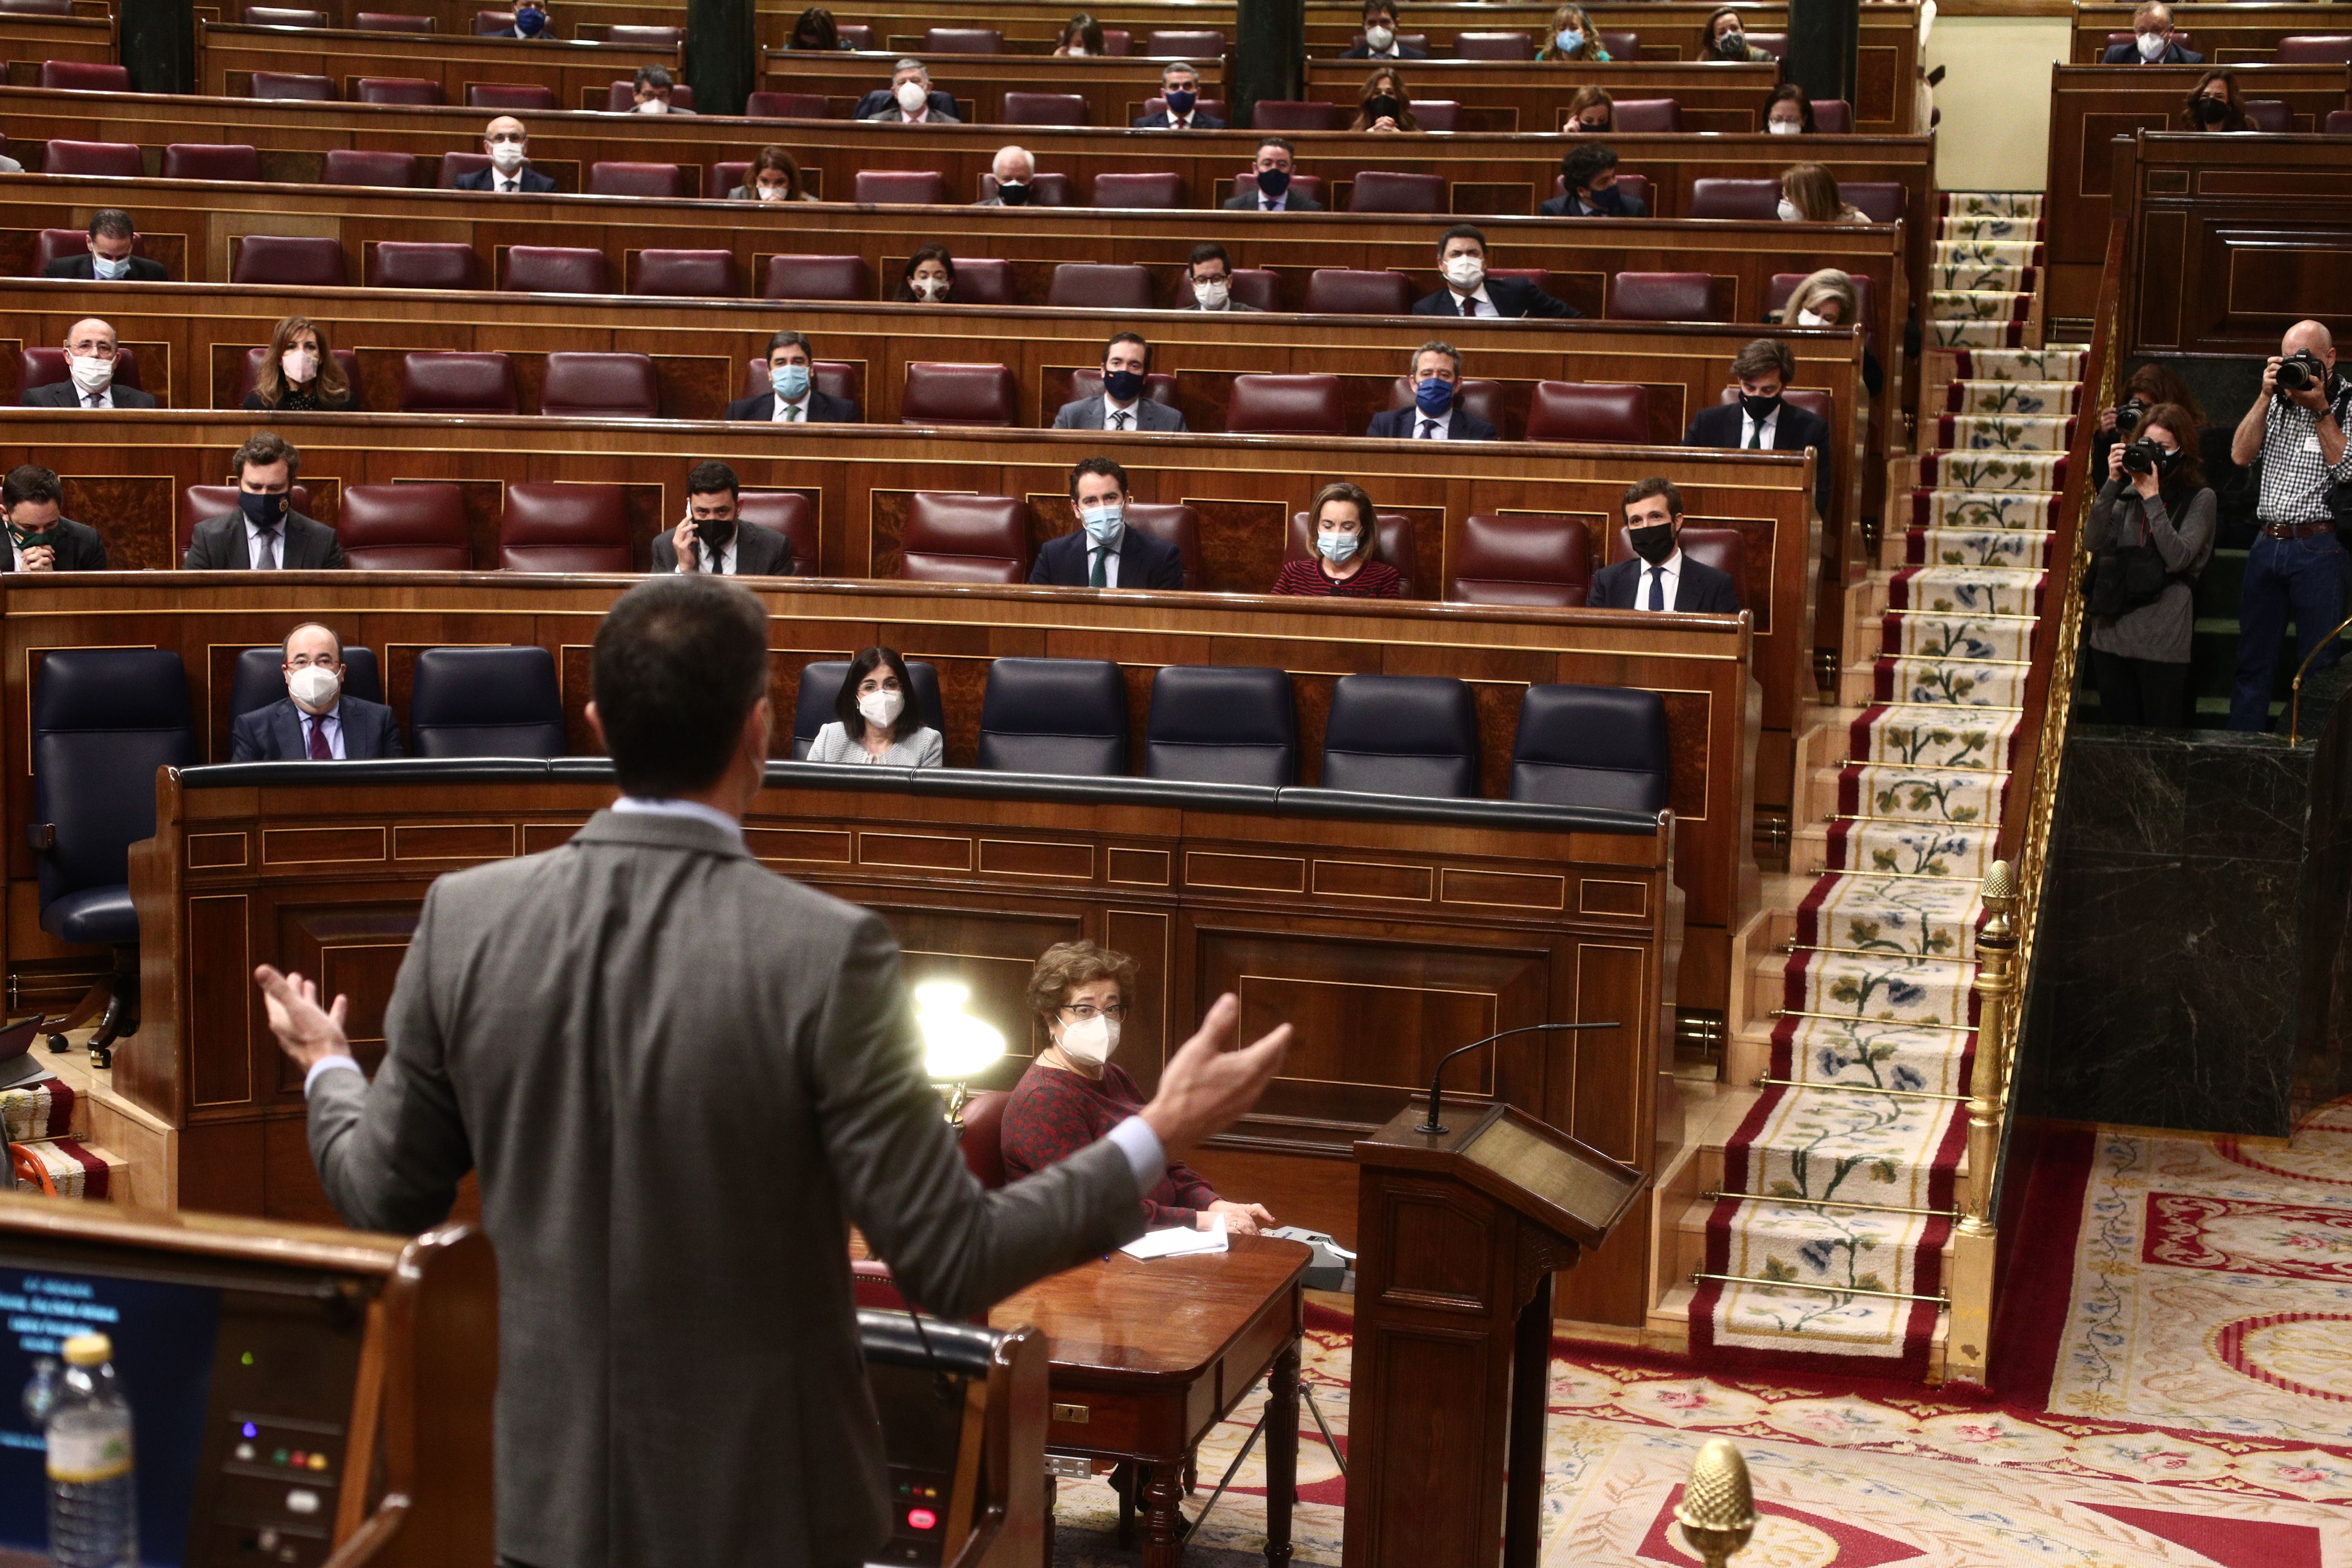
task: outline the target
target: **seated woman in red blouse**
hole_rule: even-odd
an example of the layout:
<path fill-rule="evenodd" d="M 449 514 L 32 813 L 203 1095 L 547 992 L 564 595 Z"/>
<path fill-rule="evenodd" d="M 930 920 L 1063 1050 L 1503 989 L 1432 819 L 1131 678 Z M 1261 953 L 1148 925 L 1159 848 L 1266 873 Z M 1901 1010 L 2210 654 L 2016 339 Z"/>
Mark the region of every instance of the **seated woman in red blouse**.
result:
<path fill-rule="evenodd" d="M 1129 1073 L 1108 1059 L 1116 1049 L 1136 978 L 1135 960 L 1087 941 L 1055 943 L 1037 962 L 1027 991 L 1030 1004 L 1045 1021 L 1053 1042 L 1024 1074 L 1006 1103 L 1001 1127 L 1002 1155 L 1009 1180 L 1018 1180 L 1073 1154 L 1142 1108 L 1144 1097 Z M 1264 1206 L 1226 1202 L 1192 1168 L 1171 1160 L 1162 1180 L 1143 1200 L 1147 1226 L 1211 1228 L 1220 1215 L 1232 1234 L 1254 1234 L 1276 1223 Z"/>
<path fill-rule="evenodd" d="M 1372 558 L 1377 543 L 1376 514 L 1370 497 L 1356 484 L 1342 481 L 1328 485 L 1318 494 L 1310 512 L 1315 554 L 1312 559 L 1286 562 L 1272 590 L 1275 595 L 1400 598 L 1402 578 L 1392 566 Z"/>

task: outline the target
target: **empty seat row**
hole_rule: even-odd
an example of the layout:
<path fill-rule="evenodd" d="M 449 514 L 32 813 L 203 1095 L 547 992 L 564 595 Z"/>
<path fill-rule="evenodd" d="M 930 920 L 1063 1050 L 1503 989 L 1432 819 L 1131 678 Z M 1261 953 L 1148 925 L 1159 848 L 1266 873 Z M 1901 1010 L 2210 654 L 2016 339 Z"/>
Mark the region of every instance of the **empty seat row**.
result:
<path fill-rule="evenodd" d="M 365 76 L 351 79 L 352 102 L 438 108 L 448 101 L 441 83 L 431 79 Z M 466 106 L 508 112 L 556 110 L 565 108 L 552 89 L 538 84 L 478 82 L 467 84 Z M 249 96 L 257 100 L 331 102 L 343 97 L 336 79 L 322 75 L 256 70 L 250 77 Z M 635 88 L 632 80 L 617 79 L 609 84 L 604 107 L 608 112 L 628 112 L 635 105 Z M 694 109 L 692 88 L 677 83 L 670 90 L 669 102 L 677 109 Z"/>

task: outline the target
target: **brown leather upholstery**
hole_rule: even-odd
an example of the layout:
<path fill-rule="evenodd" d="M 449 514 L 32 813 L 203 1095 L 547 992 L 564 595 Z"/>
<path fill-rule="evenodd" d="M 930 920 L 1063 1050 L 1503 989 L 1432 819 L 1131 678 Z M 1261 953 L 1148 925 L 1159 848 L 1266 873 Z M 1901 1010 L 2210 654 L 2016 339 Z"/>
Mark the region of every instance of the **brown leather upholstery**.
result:
<path fill-rule="evenodd" d="M 1463 31 L 1456 36 L 1456 53 L 1465 60 L 1524 61 L 1531 59 L 1534 54 L 1533 42 L 1525 32 L 1495 31 Z"/>
<path fill-rule="evenodd" d="M 1446 598 L 1453 602 L 1545 607 L 1572 607 L 1585 604 L 1589 592 L 1591 570 L 1590 530 L 1582 520 L 1555 516 L 1504 516 L 1472 514 L 1466 517 L 1456 549 Z"/>
<path fill-rule="evenodd" d="M 854 177 L 852 198 L 856 203 L 873 205 L 940 205 L 948 200 L 944 175 L 935 170 L 859 170 Z"/>
<path fill-rule="evenodd" d="M 1608 319 L 1625 321 L 1699 321 L 1727 320 L 1727 315 L 1713 302 L 1710 275 L 1703 272 L 1629 272 L 1615 273 L 1610 291 Z"/>
<path fill-rule="evenodd" d="M 1602 50 L 1612 57 L 1612 61 L 1630 62 L 1639 59 L 1640 39 L 1638 32 L 1622 30 L 1595 29 Z"/>
<path fill-rule="evenodd" d="M 335 530 L 349 566 L 355 569 L 425 571 L 465 571 L 473 567 L 469 531 L 459 486 L 448 483 L 347 484 L 343 489 Z"/>
<path fill-rule="evenodd" d="M 44 228 L 37 233 L 35 243 L 32 273 L 37 276 L 52 262 L 66 258 L 88 253 L 88 236 L 84 230 L 72 228 Z"/>
<path fill-rule="evenodd" d="M 1585 384 L 1545 380 L 1537 384 L 1532 396 L 1527 429 L 1528 440 L 1648 444 L 1651 440 L 1648 388 L 1632 384 Z"/>
<path fill-rule="evenodd" d="M 268 356 L 268 348 L 265 345 L 247 349 L 243 359 L 239 382 L 236 394 L 236 403 L 239 404 L 257 387 L 260 372 Z M 359 367 L 355 353 L 349 350 L 338 349 L 331 351 L 334 359 L 341 367 L 347 379 L 356 387 L 359 377 Z"/>
<path fill-rule="evenodd" d="M 608 85 L 606 109 L 607 112 L 632 112 L 635 110 L 635 83 L 633 79 L 616 79 Z M 668 101 L 672 109 L 691 110 L 695 108 L 693 89 L 685 83 L 673 83 Z M 614 31 L 625 30 L 616 26 Z"/>
<path fill-rule="evenodd" d="M 971 1094 L 961 1112 L 962 1129 L 959 1142 L 967 1167 L 985 1189 L 1003 1188 L 1008 1182 L 1002 1150 L 1002 1121 L 1012 1094 L 1004 1090 L 985 1090 Z"/>
<path fill-rule="evenodd" d="M 1318 175 L 1295 174 L 1288 190 L 1327 205 L 1323 179 Z M 1255 195 L 1258 192 L 1254 171 L 1245 170 L 1235 176 L 1232 195 Z M 1329 128 L 1344 129 L 1344 118 L 1340 125 Z M 1266 105 L 1262 103 L 1258 107 L 1262 113 Z"/>
<path fill-rule="evenodd" d="M 436 183 L 438 189 L 454 189 L 458 179 L 490 166 L 490 161 L 487 154 L 477 152 L 452 151 L 442 154 Z"/>
<path fill-rule="evenodd" d="M 1105 26 L 1101 29 L 1105 58 L 1130 58 L 1133 54 L 1133 35 L 1129 29 Z"/>
<path fill-rule="evenodd" d="M 2327 114 L 2323 127 L 2325 134 L 2352 134 L 2352 110 L 2332 110 Z"/>
<path fill-rule="evenodd" d="M 1742 606 L 1753 606 L 1760 601 L 1752 594 L 1745 575 L 1744 535 L 1737 529 L 1685 524 L 1676 534 L 1678 547 L 1690 558 L 1728 574 L 1734 580 Z M 1612 532 L 1609 557 L 1612 563 L 1634 558 L 1629 531 L 1622 522 Z"/>
<path fill-rule="evenodd" d="M 1153 288 L 1150 268 L 1140 264 L 1066 262 L 1055 265 L 1046 302 L 1049 306 L 1126 310 L 1148 310 L 1154 307 Z"/>
<path fill-rule="evenodd" d="M 1817 132 L 1823 134 L 1850 134 L 1853 130 L 1852 103 L 1843 99 L 1815 99 L 1811 103 Z"/>
<path fill-rule="evenodd" d="M 1617 130 L 1624 133 L 1669 133 L 1681 132 L 1678 101 L 1671 98 L 1643 100 L 1621 100 L 1614 104 L 1613 117 Z"/>
<path fill-rule="evenodd" d="M 1497 381 L 1469 379 L 1458 382 L 1455 392 L 1455 405 L 1493 426 L 1500 434 L 1504 425 L 1503 384 Z M 1414 405 L 1416 398 L 1414 383 L 1405 376 L 1398 376 L 1392 381 L 1388 407 L 1392 410 Z"/>
<path fill-rule="evenodd" d="M 954 303 L 1005 305 L 1018 304 L 1012 261 L 1004 258 L 971 257 L 957 261 L 951 299 Z"/>
<path fill-rule="evenodd" d="M 175 531 L 178 550 L 183 555 L 193 541 L 194 529 L 200 522 L 240 509 L 238 486 L 229 485 L 199 485 L 185 487 L 180 497 Z M 288 505 L 291 511 L 310 515 L 311 495 L 307 487 L 297 483 L 290 488 Z"/>
<path fill-rule="evenodd" d="M 1307 311 L 1361 315 L 1409 315 L 1416 294 L 1412 283 L 1403 274 L 1391 271 L 1369 271 L 1333 268 L 1318 268 L 1309 274 L 1302 308 Z"/>
<path fill-rule="evenodd" d="M 257 148 L 247 144 L 205 144 L 174 142 L 164 147 L 160 172 L 162 178 L 184 180 L 257 181 L 262 177 Z"/>
<path fill-rule="evenodd" d="M 1448 211 L 1448 182 L 1444 175 L 1364 170 L 1355 175 L 1350 194 L 1349 211 L 1361 213 L 1429 215 Z"/>
<path fill-rule="evenodd" d="M 604 42 L 611 46 L 670 49 L 678 47 L 685 39 L 685 27 L 672 26 L 615 24 L 608 26 Z M 684 90 L 682 83 L 677 90 Z M 691 107 L 690 100 L 685 106 Z"/>
<path fill-rule="evenodd" d="M 795 491 L 739 491 L 739 516 L 743 521 L 768 528 L 784 536 L 792 544 L 793 574 L 811 575 L 816 574 L 819 556 L 819 537 L 815 505 L 808 497 Z"/>
<path fill-rule="evenodd" d="M 139 146 L 131 143 L 100 142 L 55 138 L 46 143 L 43 172 L 51 174 L 92 175 L 140 178 L 146 174 Z"/>
<path fill-rule="evenodd" d="M 363 104 L 381 104 L 437 107 L 445 104 L 446 97 L 440 82 L 425 79 L 378 77 L 359 78 L 356 85 L 357 101 Z"/>
<path fill-rule="evenodd" d="M 1435 132 L 1452 132 L 1459 130 L 1462 106 L 1458 100 L 1414 100 L 1410 108 L 1421 131 Z"/>
<path fill-rule="evenodd" d="M 1031 205 L 1059 207 L 1069 204 L 1070 176 L 1065 173 L 1040 173 L 1034 175 L 1032 184 Z M 993 198 L 998 193 L 999 183 L 992 173 L 984 173 L 980 177 L 979 189 L 981 199 Z"/>
<path fill-rule="evenodd" d="M 1784 387 L 1782 396 L 1788 404 L 1811 413 L 1833 425 L 1833 395 L 1825 388 Z M 1718 405 L 1728 405 L 1738 404 L 1742 395 L 1737 383 L 1723 387 L 1718 396 Z"/>
<path fill-rule="evenodd" d="M 876 47 L 871 24 L 859 24 L 841 23 L 837 27 L 838 40 L 843 49 L 856 51 L 872 50 Z"/>
<path fill-rule="evenodd" d="M 66 382 L 70 376 L 62 348 L 42 346 L 20 348 L 20 391 Z M 111 384 L 144 390 L 138 377 L 138 363 L 135 351 L 128 345 L 119 345 Z"/>
<path fill-rule="evenodd" d="M 510 113 L 558 109 L 560 105 L 553 89 L 542 85 L 491 82 L 478 82 L 467 85 L 467 100 L 468 107 Z"/>
<path fill-rule="evenodd" d="M 751 118 L 803 119 L 829 119 L 827 101 L 824 94 L 781 91 L 755 91 L 747 96 L 745 114 Z"/>
<path fill-rule="evenodd" d="M 35 16 L 68 16 L 73 15 L 73 0 L 0 0 L 0 14 Z"/>
<path fill-rule="evenodd" d="M 425 34 L 436 33 L 437 26 L 436 18 L 430 16 L 362 11 L 355 14 L 353 23 L 355 29 L 363 30 Z"/>
<path fill-rule="evenodd" d="M 634 570 L 624 489 L 618 484 L 542 482 L 520 482 L 508 485 L 500 532 L 500 566 L 503 570 L 540 573 L 625 573 Z"/>
<path fill-rule="evenodd" d="M 472 289 L 479 287 L 480 269 L 478 257 L 468 244 L 452 241 L 382 241 L 367 252 L 366 283 L 368 287 L 454 289 Z"/>
<path fill-rule="evenodd" d="M 593 418 L 660 418 L 658 385 L 652 358 L 635 353 L 555 352 L 547 355 L 540 412 L 546 416 Z"/>
<path fill-rule="evenodd" d="M 236 253 L 231 283 L 245 284 L 341 287 L 348 284 L 348 268 L 340 241 L 332 237 L 292 237 L 247 234 L 233 242 Z"/>
<path fill-rule="evenodd" d="M 1227 420 L 1228 431 L 1236 434 L 1289 434 L 1317 436 L 1345 435 L 1345 416 L 1340 381 L 1337 375 L 1322 374 L 1246 374 L 1236 376 L 1232 384 Z"/>
<path fill-rule="evenodd" d="M 406 413 L 462 414 L 513 414 L 519 411 L 516 380 L 510 362 L 503 353 L 453 351 L 413 351 L 403 355 L 400 410 Z"/>
<path fill-rule="evenodd" d="M 1906 220 L 1907 201 L 1905 187 L 1898 182 L 1874 181 L 1851 181 L 1841 184 L 1841 194 L 1846 201 L 1870 216 L 1874 222 L 1890 224 Z"/>
<path fill-rule="evenodd" d="M 256 70 L 251 76 L 249 96 L 257 100 L 308 101 L 333 101 L 339 97 L 333 79 L 325 76 Z"/>
<path fill-rule="evenodd" d="M 2302 35 L 2281 38 L 2273 61 L 2279 64 L 2352 64 L 2352 35 Z"/>
<path fill-rule="evenodd" d="M 761 294 L 766 299 L 853 302 L 874 300 L 877 292 L 870 269 L 862 256 L 792 254 L 770 256 Z"/>
<path fill-rule="evenodd" d="M 1377 512 L 1373 558 L 1393 567 L 1402 578 L 1401 595 L 1406 598 L 1423 598 L 1418 581 L 1415 529 L 1410 515 Z M 1293 512 L 1286 544 L 1284 561 L 1310 560 L 1316 554 L 1307 511 Z"/>
<path fill-rule="evenodd" d="M 1195 105 L 1195 115 L 1204 115 L 1231 122 L 1227 100 L 1214 98 L 1197 98 Z M 1167 106 L 1163 97 L 1153 97 L 1143 101 L 1140 117 L 1148 118 L 1164 111 Z M 1106 30 L 1107 43 L 1110 33 Z"/>
<path fill-rule="evenodd" d="M 322 28 L 331 26 L 328 15 L 322 11 L 294 8 L 249 5 L 243 8 L 243 22 L 249 26 L 278 26 L 299 27 Z"/>
<path fill-rule="evenodd" d="M 1055 127 L 1085 127 L 1091 124 L 1087 101 L 1083 94 L 1021 91 L 1006 91 L 998 122 L 1008 125 Z"/>
<path fill-rule="evenodd" d="M 2247 99 L 2243 104 L 2249 124 L 2254 129 L 2266 133 L 2288 133 L 2293 128 L 2291 110 L 2285 100 Z"/>
<path fill-rule="evenodd" d="M 918 581 L 1016 584 L 1026 580 L 1029 568 L 1026 511 L 1023 503 L 1015 499 L 918 491 L 910 499 L 901 538 L 900 579 Z"/>
<path fill-rule="evenodd" d="M 1003 37 L 1000 29 L 956 27 L 934 27 L 927 30 L 921 52 L 925 54 L 990 55 L 1003 54 Z"/>
<path fill-rule="evenodd" d="M 643 162 L 599 161 L 591 164 L 584 190 L 587 195 L 666 198 L 680 198 L 691 195 L 685 169 L 675 163 Z"/>
<path fill-rule="evenodd" d="M 902 403 L 902 424 L 1011 428 L 1015 424 L 1016 385 L 1012 371 L 1002 364 L 919 362 L 908 363 Z"/>
<path fill-rule="evenodd" d="M 1781 187 L 1778 178 L 1700 178 L 1694 181 L 1691 198 L 1685 216 L 1695 218 L 1770 220 L 1776 217 Z"/>
<path fill-rule="evenodd" d="M 473 30 L 476 36 L 494 36 L 511 29 L 516 19 L 513 10 L 484 10 L 475 12 Z"/>
<path fill-rule="evenodd" d="M 1124 510 L 1124 522 L 1140 534 L 1177 546 L 1182 561 L 1185 583 L 1198 584 L 1203 581 L 1199 515 L 1195 508 L 1188 505 L 1161 503 L 1139 503 L 1129 501 Z M 1172 385 L 1174 377 L 1165 377 Z"/>
<path fill-rule="evenodd" d="M 512 246 L 506 251 L 504 273 L 499 285 L 503 291 L 597 294 L 610 291 L 607 262 L 603 251 L 584 247 Z"/>
<path fill-rule="evenodd" d="M 40 65 L 38 86 L 46 89 L 64 89 L 126 92 L 131 89 L 128 68 L 120 64 L 76 61 L 45 60 Z"/>
<path fill-rule="evenodd" d="M 1787 46 L 1787 36 L 1785 32 L 1768 32 L 1748 31 L 1744 36 L 1751 47 L 1761 49 L 1776 59 L 1785 58 Z"/>
<path fill-rule="evenodd" d="M 1197 61 L 1221 58 L 1225 50 L 1224 34 L 1214 30 L 1153 30 L 1146 35 L 1142 53 L 1148 57 L 1185 58 Z"/>
<path fill-rule="evenodd" d="M 1351 118 L 1341 105 L 1320 100 L 1261 100 L 1254 108 L 1253 129 L 1261 132 L 1272 132 L 1344 130 Z"/>
<path fill-rule="evenodd" d="M 647 249 L 637 254 L 635 278 L 630 292 L 642 296 L 731 298 L 741 293 L 740 271 L 733 252 L 725 250 Z"/>
<path fill-rule="evenodd" d="M 1280 298 L 1280 274 L 1270 268 L 1234 268 L 1230 275 L 1230 292 L 1232 300 L 1252 306 L 1261 311 L 1272 311 L 1283 309 Z"/>

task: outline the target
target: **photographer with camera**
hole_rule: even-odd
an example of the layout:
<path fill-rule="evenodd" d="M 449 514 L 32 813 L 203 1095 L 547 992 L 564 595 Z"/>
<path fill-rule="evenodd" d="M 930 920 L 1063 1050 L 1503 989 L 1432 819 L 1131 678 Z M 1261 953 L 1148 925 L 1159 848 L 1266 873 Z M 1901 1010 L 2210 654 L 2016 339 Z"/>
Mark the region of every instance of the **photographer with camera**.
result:
<path fill-rule="evenodd" d="M 2242 586 L 2239 658 L 2230 718 L 2232 731 L 2266 731 L 2274 671 L 2290 609 L 2296 626 L 2298 671 L 2342 619 L 2352 563 L 2336 532 L 2332 491 L 2352 481 L 2352 456 L 2347 456 L 2346 427 L 2352 423 L 2352 386 L 2336 374 L 2336 349 L 2326 326 L 2308 320 L 2290 328 L 2263 373 L 2262 395 L 2237 426 L 2231 444 L 2231 459 L 2242 467 L 2261 460 L 2256 535 L 2247 559 Z M 2315 668 L 2328 668 L 2343 654 L 2341 642 L 2331 643 Z"/>
<path fill-rule="evenodd" d="M 2135 370 L 2121 386 L 2116 405 L 2100 411 L 2093 440 L 2091 473 L 2110 474 L 2110 447 L 2137 437 L 2139 422 L 2152 408 L 2162 404 L 2174 404 L 2184 409 L 2202 430 L 2208 419 L 2198 399 L 2180 375 L 2165 363 L 2152 361 Z M 2200 453 L 2210 463 L 2219 454 Z"/>
<path fill-rule="evenodd" d="M 2106 479 L 2087 517 L 2084 542 L 2095 558 L 2088 587 L 2093 674 L 2103 723 L 2184 728 L 2189 720 L 2188 680 L 2194 620 L 2193 583 L 2211 555 L 2216 535 L 2216 498 L 2202 474 L 2198 450 L 2200 432 L 2193 414 L 2182 405 L 2162 401 L 2137 418 L 2132 437 L 2109 447 Z"/>

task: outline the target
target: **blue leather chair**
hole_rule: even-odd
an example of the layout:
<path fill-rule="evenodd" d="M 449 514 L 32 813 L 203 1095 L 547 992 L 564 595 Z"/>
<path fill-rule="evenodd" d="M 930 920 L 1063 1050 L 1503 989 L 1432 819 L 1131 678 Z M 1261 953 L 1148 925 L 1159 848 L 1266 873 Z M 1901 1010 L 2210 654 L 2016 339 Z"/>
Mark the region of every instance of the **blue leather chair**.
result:
<path fill-rule="evenodd" d="M 1154 679 L 1145 745 L 1145 773 L 1151 778 L 1281 788 L 1297 784 L 1298 743 L 1295 700 L 1289 677 L 1284 670 L 1260 668 L 1171 667 L 1160 669 Z"/>
<path fill-rule="evenodd" d="M 276 645 L 247 649 L 241 653 L 232 676 L 229 716 L 232 721 L 286 698 L 282 647 Z M 384 701 L 379 664 L 372 648 L 347 645 L 342 650 L 345 670 L 344 690 L 352 697 L 381 704 Z"/>
<path fill-rule="evenodd" d="M 794 761 L 805 759 L 820 729 L 836 718 L 835 705 L 842 682 L 845 679 L 851 664 L 849 660 L 820 660 L 802 668 L 793 719 L 792 755 Z M 927 661 L 908 660 L 907 674 L 913 688 L 912 696 L 924 724 L 945 735 L 945 722 L 936 668 Z"/>
<path fill-rule="evenodd" d="M 559 757 L 566 754 L 568 737 L 553 656 L 539 647 L 431 647 L 418 655 L 410 693 L 411 752 L 418 757 Z"/>
<path fill-rule="evenodd" d="M 1328 789 L 1430 797 L 1476 797 L 1479 794 L 1477 720 L 1467 684 L 1453 678 L 1349 675 L 1336 682 L 1327 725 L 1321 785 Z"/>
<path fill-rule="evenodd" d="M 1005 657 L 992 663 L 983 697 L 977 764 L 982 769 L 1086 776 L 1119 776 L 1127 773 L 1129 730 L 1124 687 L 1118 666 L 1108 661 Z"/>
<path fill-rule="evenodd" d="M 1509 798 L 1533 804 L 1612 808 L 1649 813 L 1664 809 L 1668 802 L 1669 756 L 1666 718 L 1663 698 L 1654 691 L 1558 684 L 1531 686 L 1523 697 L 1514 747 Z"/>
<path fill-rule="evenodd" d="M 177 653 L 141 647 L 54 650 L 42 660 L 35 679 L 32 728 L 33 803 L 26 836 L 37 858 L 42 929 L 63 942 L 112 947 L 115 968 L 56 1027 L 75 1028 L 103 1005 L 103 1016 L 89 1047 L 93 1066 L 110 1067 L 112 1042 L 137 1028 L 139 924 L 128 885 L 127 848 L 155 833 L 155 776 L 160 766 L 186 767 L 195 762 L 195 738 L 184 669 Z M 65 1049 L 61 1032 L 48 1038 L 51 1050 Z"/>

